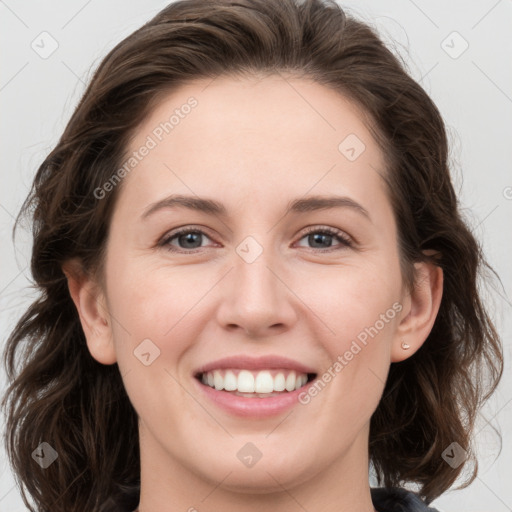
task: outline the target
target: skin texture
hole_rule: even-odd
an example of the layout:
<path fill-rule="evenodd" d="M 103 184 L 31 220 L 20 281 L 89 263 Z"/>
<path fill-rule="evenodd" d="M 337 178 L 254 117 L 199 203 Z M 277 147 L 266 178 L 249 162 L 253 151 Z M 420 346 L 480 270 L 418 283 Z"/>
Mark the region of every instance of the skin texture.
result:
<path fill-rule="evenodd" d="M 386 171 L 383 154 L 368 130 L 358 109 L 338 93 L 305 79 L 276 75 L 249 78 L 218 77 L 213 81 L 195 81 L 170 93 L 141 125 L 127 150 L 134 151 L 142 146 L 154 129 L 192 96 L 199 102 L 123 179 L 108 238 L 104 286 L 66 267 L 70 292 L 77 307 L 92 357 L 104 364 L 118 363 L 130 399 L 140 418 L 141 480 L 140 512 L 178 510 L 249 512 L 270 509 L 275 511 L 372 512 L 368 478 L 368 423 L 380 399 L 390 364 L 411 356 L 429 336 L 442 296 L 442 270 L 426 264 L 416 264 L 417 285 L 412 293 L 405 288 L 400 271 L 396 227 L 382 175 Z M 373 326 L 397 301 L 403 307 L 310 402 L 269 418 L 247 419 L 223 411 L 199 393 L 192 374 L 201 365 L 229 355 L 281 355 L 312 366 L 321 376 L 366 327 Z M 211 198 L 225 204 L 227 217 L 180 208 L 162 209 L 141 220 L 150 205 L 174 193 Z M 349 197 L 367 209 L 369 219 L 352 207 L 284 214 L 289 202 L 310 195 L 334 195 Z M 160 239 L 183 226 L 193 226 L 206 234 L 197 236 L 200 248 L 188 249 L 177 237 L 166 247 L 157 245 Z M 305 232 L 306 227 L 338 229 L 354 243 L 350 248 L 331 236 L 316 244 Z M 337 147 L 349 134 L 355 134 L 367 146 L 358 158 L 351 162 Z M 151 339 L 161 354 L 147 367 L 133 353 L 143 339 Z M 250 264 L 235 249 L 250 235 L 264 251 Z M 235 454 L 250 441 L 264 456 L 248 469 Z M 403 351 L 402 341 L 411 346 Z"/>

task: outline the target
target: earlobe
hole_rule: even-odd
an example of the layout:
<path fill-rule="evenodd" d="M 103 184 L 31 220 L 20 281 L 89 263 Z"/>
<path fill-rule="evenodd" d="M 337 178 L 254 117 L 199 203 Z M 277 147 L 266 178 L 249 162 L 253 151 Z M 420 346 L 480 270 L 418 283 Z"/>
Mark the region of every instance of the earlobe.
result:
<path fill-rule="evenodd" d="M 73 261 L 63 266 L 63 271 L 67 279 L 70 295 L 77 309 L 82 327 L 85 335 L 89 351 L 94 359 L 103 364 L 108 365 L 115 363 L 117 359 L 114 346 L 112 329 L 104 293 L 98 283 L 83 272 L 77 262 Z"/>
<path fill-rule="evenodd" d="M 440 267 L 430 262 L 415 263 L 415 281 L 413 289 L 405 301 L 408 307 L 404 309 L 404 314 L 398 326 L 391 352 L 391 362 L 403 361 L 415 353 L 424 343 L 432 329 L 440 307 L 443 290 L 443 271 Z"/>

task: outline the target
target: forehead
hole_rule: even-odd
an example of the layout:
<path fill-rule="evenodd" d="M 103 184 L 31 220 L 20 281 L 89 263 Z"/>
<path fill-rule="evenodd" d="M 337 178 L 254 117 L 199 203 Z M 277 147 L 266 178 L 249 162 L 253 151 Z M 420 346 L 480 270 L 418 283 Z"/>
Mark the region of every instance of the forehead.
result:
<path fill-rule="evenodd" d="M 384 172 L 384 159 L 381 151 L 366 125 L 367 119 L 358 107 L 338 92 L 311 80 L 283 75 L 271 75 L 263 77 L 221 77 L 197 80 L 181 86 L 164 96 L 138 129 L 128 148 L 128 155 L 141 152 L 125 180 L 131 196 L 136 188 L 138 200 L 147 202 L 162 194 L 166 186 L 173 191 L 207 195 L 212 190 L 232 191 L 239 202 L 250 196 L 255 200 L 270 194 L 276 198 L 282 195 L 283 187 L 294 196 L 306 194 L 309 188 L 316 193 L 329 192 L 333 186 L 382 189 L 380 173 Z"/>

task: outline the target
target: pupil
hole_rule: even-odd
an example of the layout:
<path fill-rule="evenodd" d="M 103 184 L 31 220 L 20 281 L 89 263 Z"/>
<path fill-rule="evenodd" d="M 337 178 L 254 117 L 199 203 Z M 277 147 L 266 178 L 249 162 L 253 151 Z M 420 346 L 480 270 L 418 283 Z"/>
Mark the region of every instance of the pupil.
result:
<path fill-rule="evenodd" d="M 333 235 L 323 234 L 317 234 L 310 235 L 310 242 L 312 241 L 313 244 L 319 242 L 321 245 L 323 237 L 330 237 Z"/>
<path fill-rule="evenodd" d="M 200 247 L 200 243 L 199 246 L 191 247 L 190 247 L 189 243 L 194 244 L 194 237 L 198 237 L 199 235 L 199 233 L 188 233 L 186 234 L 181 236 L 182 239 L 185 239 L 185 246 L 186 244 L 187 248 L 191 248 Z M 198 241 L 196 240 L 195 240 L 196 242 Z"/>

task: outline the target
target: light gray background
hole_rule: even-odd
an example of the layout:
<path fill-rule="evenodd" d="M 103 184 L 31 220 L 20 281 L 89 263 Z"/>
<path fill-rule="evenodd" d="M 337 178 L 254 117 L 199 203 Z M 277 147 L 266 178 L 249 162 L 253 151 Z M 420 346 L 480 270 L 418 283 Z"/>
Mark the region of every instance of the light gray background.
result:
<path fill-rule="evenodd" d="M 512 252 L 512 137 L 512 0 L 452 1 L 401 0 L 391 1 L 364 0 L 341 3 L 351 12 L 374 25 L 406 60 L 413 76 L 421 82 L 437 104 L 448 126 L 452 150 L 454 181 L 469 222 L 484 245 L 488 258 L 501 277 L 508 299 L 494 292 L 487 297 L 504 340 L 506 364 L 505 375 L 497 393 L 485 408 L 476 429 L 481 469 L 477 479 L 468 489 L 449 492 L 432 504 L 440 510 L 458 512 L 494 511 L 503 512 L 512 510 L 512 424 L 512 392 L 510 366 L 512 321 L 510 299 L 512 287 L 510 256 Z M 0 75 L 1 133 L 0 244 L 0 326 L 2 351 L 7 335 L 34 295 L 29 287 L 30 238 L 28 231 L 20 230 L 15 247 L 11 240 L 11 228 L 37 167 L 57 141 L 93 70 L 112 47 L 164 7 L 167 2 L 159 0 L 134 1 L 56 0 L 49 2 L 0 0 L 1 52 Z M 0 451 L 0 511 L 25 511 L 2 447 Z M 45 60 L 30 45 L 39 45 L 41 53 L 51 48 L 51 40 L 40 33 L 47 31 L 59 47 Z M 503 447 L 499 455 L 499 444 L 491 425 L 503 433 Z M 0 394 L 5 388 L 5 375 L 0 371 Z"/>

